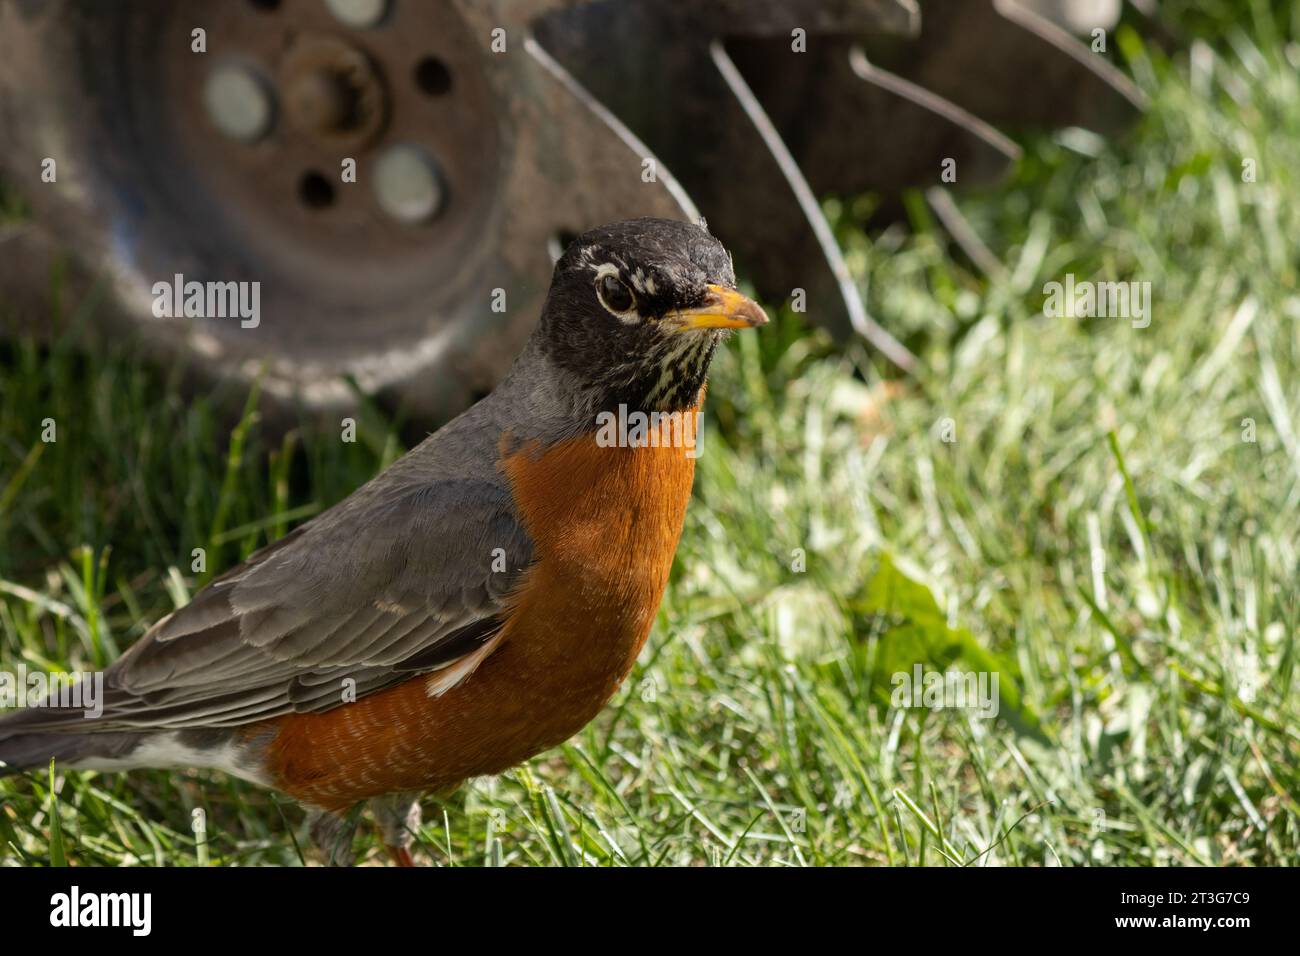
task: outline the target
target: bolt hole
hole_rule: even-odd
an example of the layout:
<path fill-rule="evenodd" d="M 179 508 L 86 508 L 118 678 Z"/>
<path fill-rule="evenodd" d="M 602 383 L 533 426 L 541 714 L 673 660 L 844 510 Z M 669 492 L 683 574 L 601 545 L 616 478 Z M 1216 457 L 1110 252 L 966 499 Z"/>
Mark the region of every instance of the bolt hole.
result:
<path fill-rule="evenodd" d="M 452 84 L 452 78 L 450 72 L 444 63 L 435 57 L 424 57 L 417 65 L 415 72 L 415 81 L 420 90 L 430 96 L 439 96 L 444 95 L 450 91 Z"/>
<path fill-rule="evenodd" d="M 334 201 L 334 189 L 331 183 L 319 172 L 312 171 L 304 174 L 299 184 L 299 197 L 303 204 L 309 208 L 316 209 L 323 209 L 332 205 Z"/>
<path fill-rule="evenodd" d="M 278 10 L 280 6 L 280 0 L 250 0 L 250 4 L 254 7 L 265 12 L 272 12 Z"/>

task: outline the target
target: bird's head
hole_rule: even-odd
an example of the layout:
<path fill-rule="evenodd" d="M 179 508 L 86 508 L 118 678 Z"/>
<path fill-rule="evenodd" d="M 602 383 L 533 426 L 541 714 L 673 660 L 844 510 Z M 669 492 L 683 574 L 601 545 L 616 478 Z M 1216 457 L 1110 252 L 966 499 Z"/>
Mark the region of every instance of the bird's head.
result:
<path fill-rule="evenodd" d="M 593 229 L 572 242 L 557 263 L 538 332 L 541 347 L 550 359 L 595 393 L 597 407 L 612 410 L 621 404 L 642 411 L 678 411 L 694 407 L 717 345 L 730 330 L 759 326 L 769 321 L 760 306 L 735 290 L 735 276 L 729 253 L 705 228 L 681 221 L 646 218 L 620 222 Z"/>

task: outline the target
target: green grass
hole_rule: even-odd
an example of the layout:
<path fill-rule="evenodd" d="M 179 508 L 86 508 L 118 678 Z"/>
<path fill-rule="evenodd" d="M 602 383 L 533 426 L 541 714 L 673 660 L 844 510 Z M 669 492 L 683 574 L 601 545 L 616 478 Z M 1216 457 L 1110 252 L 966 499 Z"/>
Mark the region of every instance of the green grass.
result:
<path fill-rule="evenodd" d="M 1300 54 L 1294 23 L 1257 11 L 1199 53 L 1195 70 L 1122 38 L 1131 71 L 1154 101 L 1141 127 L 1111 145 L 1068 134 L 1031 142 L 1015 181 L 990 194 L 960 197 L 963 211 L 1006 272 L 980 277 L 918 214 L 913 231 L 864 238 L 853 202 L 833 209 L 874 314 L 921 349 L 926 371 L 901 383 L 859 347 L 839 352 L 788 315 L 758 335 L 739 335 L 717 365 L 694 499 L 661 615 L 636 670 L 605 712 L 567 745 L 501 777 L 476 781 L 445 802 L 427 799 L 418 856 L 436 864 L 1005 865 L 1293 864 L 1300 856 L 1300 698 L 1296 686 L 1300 507 L 1300 305 L 1294 237 L 1300 234 Z M 182 398 L 179 383 L 116 349 L 81 355 L 73 332 L 47 350 L 27 341 L 5 346 L 0 384 L 0 666 L 100 667 L 204 582 L 189 569 L 191 548 L 208 547 L 210 574 L 346 494 L 399 452 L 392 427 L 369 415 L 354 446 L 322 433 L 271 441 L 247 415 L 233 444 L 210 396 Z M 273 795 L 211 773 L 59 774 L 0 780 L 0 862 L 196 865 L 191 811 L 203 808 L 211 864 L 297 863 L 301 812 Z M 912 664 L 997 672 L 1003 697 L 1001 719 L 890 707 L 890 675 Z M 1145 330 L 1121 320 L 1044 318 L 1042 285 L 1069 272 L 1081 278 L 1151 281 L 1155 316 Z M 40 420 L 58 421 L 58 444 L 39 443 Z M 1241 182 L 1242 158 L 1257 159 L 1258 182 Z M 367 858 L 384 858 L 376 836 L 363 829 Z"/>

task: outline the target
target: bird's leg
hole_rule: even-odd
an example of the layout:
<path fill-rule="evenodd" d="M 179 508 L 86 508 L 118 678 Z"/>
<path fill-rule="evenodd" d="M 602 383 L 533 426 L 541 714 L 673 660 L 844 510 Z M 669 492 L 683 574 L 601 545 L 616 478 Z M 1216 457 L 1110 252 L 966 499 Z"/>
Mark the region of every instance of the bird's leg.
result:
<path fill-rule="evenodd" d="M 380 830 L 382 840 L 397 866 L 416 866 L 409 850 L 421 823 L 421 811 L 417 793 L 405 792 L 371 798 L 369 804 Z"/>
<path fill-rule="evenodd" d="M 309 834 L 314 844 L 324 854 L 326 864 L 330 866 L 352 866 L 357 856 L 353 850 L 353 841 L 358 825 L 358 815 L 354 809 L 343 813 L 339 813 L 314 808 L 309 810 L 307 821 Z"/>
<path fill-rule="evenodd" d="M 417 867 L 408 847 L 388 846 L 387 848 L 395 865 L 399 867 Z"/>

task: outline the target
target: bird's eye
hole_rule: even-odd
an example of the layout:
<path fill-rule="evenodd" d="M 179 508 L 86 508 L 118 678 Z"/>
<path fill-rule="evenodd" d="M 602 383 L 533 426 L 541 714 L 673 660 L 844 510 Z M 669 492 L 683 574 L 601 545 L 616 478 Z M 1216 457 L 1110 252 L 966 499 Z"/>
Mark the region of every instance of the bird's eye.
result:
<path fill-rule="evenodd" d="M 635 299 L 631 290 L 614 274 L 605 274 L 598 279 L 596 283 L 598 297 L 606 309 L 617 315 L 622 315 L 631 311 L 635 305 Z"/>

